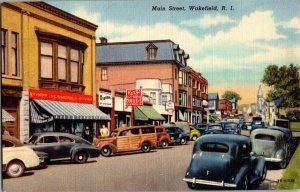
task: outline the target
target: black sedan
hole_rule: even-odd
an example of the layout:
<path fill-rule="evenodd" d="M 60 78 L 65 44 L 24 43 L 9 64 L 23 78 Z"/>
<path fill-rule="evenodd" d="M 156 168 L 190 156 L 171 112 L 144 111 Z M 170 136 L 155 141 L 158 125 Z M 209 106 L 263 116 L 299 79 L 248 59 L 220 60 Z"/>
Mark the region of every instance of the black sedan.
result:
<path fill-rule="evenodd" d="M 217 186 L 225 188 L 233 188 L 239 190 L 248 189 L 250 185 L 260 184 L 266 177 L 267 171 L 264 158 L 260 157 L 251 156 L 251 139 L 245 136 L 229 134 L 214 134 L 212 135 L 204 135 L 197 139 L 194 145 L 192 158 L 185 175 L 183 181 L 187 182 L 188 187 L 193 189 L 198 188 L 202 185 L 213 186 Z"/>
<path fill-rule="evenodd" d="M 95 158 L 100 156 L 100 150 L 84 139 L 75 135 L 70 134 L 66 133 L 52 132 L 48 132 L 46 133 L 37 133 L 31 136 L 28 142 L 28 146 L 34 150 L 40 152 L 44 152 L 48 154 L 48 161 L 63 160 L 71 160 L 78 163 L 85 163 L 88 158 Z"/>

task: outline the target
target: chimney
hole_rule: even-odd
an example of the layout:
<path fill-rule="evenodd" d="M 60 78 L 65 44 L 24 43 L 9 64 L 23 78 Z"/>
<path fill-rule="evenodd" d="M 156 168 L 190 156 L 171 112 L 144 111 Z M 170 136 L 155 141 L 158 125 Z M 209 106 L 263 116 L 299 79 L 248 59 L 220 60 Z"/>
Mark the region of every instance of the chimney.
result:
<path fill-rule="evenodd" d="M 103 37 L 98 38 L 100 39 L 100 44 L 107 44 L 107 38 Z"/>

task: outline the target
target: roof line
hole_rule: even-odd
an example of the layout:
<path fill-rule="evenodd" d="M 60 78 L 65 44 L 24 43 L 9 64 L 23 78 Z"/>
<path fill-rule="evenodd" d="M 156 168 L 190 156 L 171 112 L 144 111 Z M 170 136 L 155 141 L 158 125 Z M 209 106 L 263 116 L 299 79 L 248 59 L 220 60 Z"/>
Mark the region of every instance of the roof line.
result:
<path fill-rule="evenodd" d="M 114 42 L 108 43 L 110 42 L 104 43 L 96 43 L 96 46 L 100 46 L 111 45 L 126 44 L 133 44 L 146 43 L 161 42 L 170 42 L 174 44 L 175 44 L 172 40 L 168 39 L 164 39 L 166 40 L 152 40 L 136 41 L 120 42 Z"/>

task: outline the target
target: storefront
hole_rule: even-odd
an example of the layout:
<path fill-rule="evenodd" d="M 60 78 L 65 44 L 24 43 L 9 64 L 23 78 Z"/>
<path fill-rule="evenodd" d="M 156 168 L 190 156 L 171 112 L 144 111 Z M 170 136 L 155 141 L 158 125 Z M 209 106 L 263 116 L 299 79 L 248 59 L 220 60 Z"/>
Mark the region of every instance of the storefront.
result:
<path fill-rule="evenodd" d="M 43 90 L 39 90 L 29 89 L 30 108 L 30 135 L 37 132 L 65 132 L 81 136 L 86 128 L 90 129 L 93 135 L 96 136 L 96 130 L 97 124 L 102 123 L 106 123 L 110 120 L 109 116 L 98 109 L 93 105 L 93 97 L 90 95 L 77 94 L 68 92 L 55 91 Z"/>
<path fill-rule="evenodd" d="M 130 106 L 125 107 L 125 94 L 121 93 L 116 93 L 115 96 L 115 103 L 114 107 L 115 111 L 115 128 L 124 127 L 124 126 L 128 127 L 131 126 L 131 115 L 132 107 Z"/>

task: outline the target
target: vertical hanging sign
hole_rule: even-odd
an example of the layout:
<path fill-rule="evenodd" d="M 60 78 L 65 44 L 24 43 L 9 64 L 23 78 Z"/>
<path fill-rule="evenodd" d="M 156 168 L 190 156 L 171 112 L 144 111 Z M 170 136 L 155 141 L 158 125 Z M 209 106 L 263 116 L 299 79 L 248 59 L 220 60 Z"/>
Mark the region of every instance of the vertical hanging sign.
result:
<path fill-rule="evenodd" d="M 125 99 L 126 106 L 141 106 L 143 105 L 142 94 L 142 90 L 140 89 L 130 89 L 126 90 L 126 101 Z"/>

